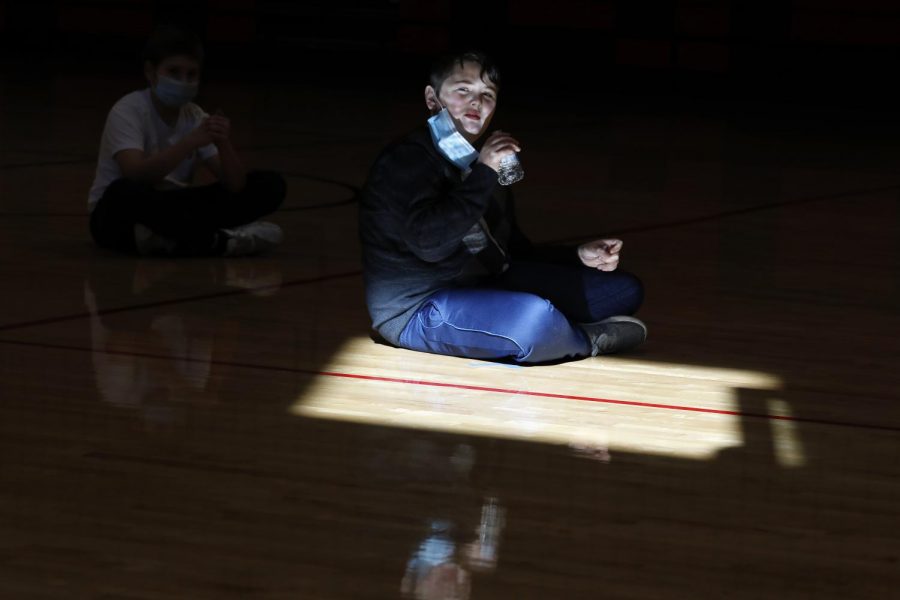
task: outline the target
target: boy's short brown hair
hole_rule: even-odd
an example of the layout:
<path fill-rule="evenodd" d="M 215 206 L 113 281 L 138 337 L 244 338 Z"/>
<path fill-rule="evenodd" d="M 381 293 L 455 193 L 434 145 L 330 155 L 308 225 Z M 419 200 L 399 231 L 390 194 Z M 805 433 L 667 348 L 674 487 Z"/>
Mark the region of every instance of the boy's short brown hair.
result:
<path fill-rule="evenodd" d="M 204 57 L 204 49 L 199 37 L 191 31 L 175 26 L 164 26 L 155 30 L 150 36 L 146 43 L 142 53 L 142 61 L 148 61 L 154 66 L 158 65 L 164 60 L 172 56 L 189 56 L 202 64 Z"/>
<path fill-rule="evenodd" d="M 482 80 L 488 80 L 499 89 L 500 85 L 500 75 L 497 66 L 485 53 L 475 50 L 447 54 L 440 57 L 433 63 L 430 74 L 430 83 L 434 90 L 439 93 L 442 85 L 456 67 L 463 67 L 466 62 L 476 63 L 481 66 L 480 76 Z"/>

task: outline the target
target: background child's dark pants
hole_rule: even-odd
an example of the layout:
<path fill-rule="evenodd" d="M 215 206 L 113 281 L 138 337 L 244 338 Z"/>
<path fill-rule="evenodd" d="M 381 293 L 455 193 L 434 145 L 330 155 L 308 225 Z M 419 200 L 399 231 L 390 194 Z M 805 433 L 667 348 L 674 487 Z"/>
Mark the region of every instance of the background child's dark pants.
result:
<path fill-rule="evenodd" d="M 245 189 L 238 193 L 229 192 L 221 183 L 168 191 L 155 190 L 151 186 L 124 179 L 117 180 L 108 187 L 91 214 L 90 227 L 91 235 L 99 246 L 129 253 L 137 253 L 133 229 L 137 223 L 143 225 L 155 233 L 176 243 L 175 254 L 189 256 L 218 254 L 223 249 L 215 247 L 217 230 L 248 224 L 277 210 L 285 199 L 286 185 L 282 175 L 269 171 L 252 171 L 247 174 Z"/>

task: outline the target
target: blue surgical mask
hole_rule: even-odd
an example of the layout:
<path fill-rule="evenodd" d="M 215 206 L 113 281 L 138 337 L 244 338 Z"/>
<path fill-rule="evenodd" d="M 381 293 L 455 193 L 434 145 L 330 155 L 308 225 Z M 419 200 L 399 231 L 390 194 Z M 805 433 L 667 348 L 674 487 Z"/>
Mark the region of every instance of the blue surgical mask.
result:
<path fill-rule="evenodd" d="M 164 76 L 160 76 L 154 90 L 155 95 L 164 104 L 172 108 L 178 108 L 191 101 L 196 97 L 198 90 L 198 84 L 195 82 L 185 82 Z"/>
<path fill-rule="evenodd" d="M 478 157 L 479 153 L 465 138 L 457 129 L 446 106 L 441 111 L 428 119 L 428 125 L 434 142 L 441 154 L 450 161 L 465 172 L 470 170 L 471 163 Z"/>

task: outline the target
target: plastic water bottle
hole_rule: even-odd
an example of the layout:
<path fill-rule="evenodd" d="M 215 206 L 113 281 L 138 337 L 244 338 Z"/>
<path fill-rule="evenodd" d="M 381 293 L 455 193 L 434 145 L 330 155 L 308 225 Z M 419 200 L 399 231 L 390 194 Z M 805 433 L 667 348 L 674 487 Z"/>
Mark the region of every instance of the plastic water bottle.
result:
<path fill-rule="evenodd" d="M 524 171 L 516 153 L 507 156 L 502 159 L 499 166 L 498 177 L 498 183 L 505 186 L 513 184 L 521 180 L 524 176 Z"/>

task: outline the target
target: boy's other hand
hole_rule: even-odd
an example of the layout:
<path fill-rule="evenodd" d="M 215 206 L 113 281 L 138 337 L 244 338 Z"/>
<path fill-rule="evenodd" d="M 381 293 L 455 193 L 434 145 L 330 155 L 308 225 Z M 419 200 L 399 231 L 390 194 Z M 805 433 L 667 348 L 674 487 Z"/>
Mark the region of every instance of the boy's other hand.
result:
<path fill-rule="evenodd" d="M 522 151 L 517 140 L 507 133 L 499 130 L 497 130 L 486 140 L 479 155 L 478 161 L 490 167 L 495 171 L 499 172 L 499 166 L 502 159 L 511 154 Z"/>
<path fill-rule="evenodd" d="M 623 245 L 623 241 L 618 239 L 602 239 L 582 244 L 578 249 L 578 254 L 582 263 L 586 266 L 608 272 L 613 271 L 617 268 L 619 262 L 620 254 Z"/>
<path fill-rule="evenodd" d="M 214 143 L 214 139 L 213 134 L 207 123 L 208 119 L 204 119 L 201 123 L 185 136 L 184 140 L 188 142 L 190 146 L 196 149 Z"/>
<path fill-rule="evenodd" d="M 208 129 L 213 139 L 213 142 L 217 144 L 227 141 L 230 136 L 230 119 L 220 110 L 213 115 L 206 118 L 203 123 Z"/>

